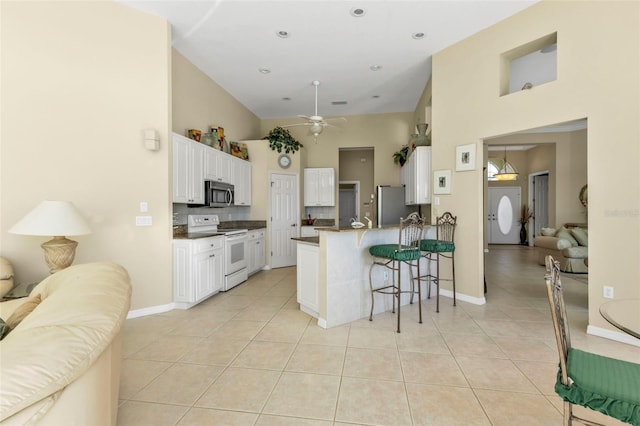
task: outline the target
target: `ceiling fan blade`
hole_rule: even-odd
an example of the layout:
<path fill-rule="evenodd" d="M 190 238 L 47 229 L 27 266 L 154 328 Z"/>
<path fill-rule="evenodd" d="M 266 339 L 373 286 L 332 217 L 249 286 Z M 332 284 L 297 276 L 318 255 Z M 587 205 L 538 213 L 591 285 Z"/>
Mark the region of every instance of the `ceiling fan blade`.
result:
<path fill-rule="evenodd" d="M 307 123 L 300 123 L 285 125 L 280 126 L 280 127 L 285 128 L 294 127 L 305 126 L 309 126 L 313 123 L 305 122 Z"/>
<path fill-rule="evenodd" d="M 347 119 L 344 117 L 330 117 L 332 118 L 327 118 L 323 120 L 326 122 L 347 122 Z"/>
<path fill-rule="evenodd" d="M 311 120 L 313 119 L 309 116 L 303 115 L 297 115 L 297 117 L 306 119 L 307 120 Z"/>

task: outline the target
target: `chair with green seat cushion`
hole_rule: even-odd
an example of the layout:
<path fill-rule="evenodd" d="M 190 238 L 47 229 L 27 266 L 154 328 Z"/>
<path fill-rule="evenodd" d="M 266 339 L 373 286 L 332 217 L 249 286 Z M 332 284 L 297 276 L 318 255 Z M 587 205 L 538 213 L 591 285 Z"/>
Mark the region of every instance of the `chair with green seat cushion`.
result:
<path fill-rule="evenodd" d="M 576 349 L 571 347 L 570 336 L 560 277 L 560 263 L 548 255 L 545 260 L 547 272 L 545 278 L 558 350 L 560 363 L 555 390 L 564 401 L 564 425 L 571 425 L 574 419 L 589 425 L 598 424 L 575 416 L 572 409 L 572 405 L 580 405 L 633 425 L 640 426 L 640 364 L 633 363 L 606 357 Z"/>
<path fill-rule="evenodd" d="M 410 293 L 412 302 L 415 291 L 412 268 L 417 266 L 420 275 L 419 261 L 421 254 L 419 246 L 422 235 L 424 220 L 416 213 L 412 213 L 405 219 L 400 219 L 399 239 L 398 244 L 389 244 L 375 245 L 368 248 L 373 260 L 369 273 L 369 280 L 371 291 L 371 309 L 369 321 L 373 320 L 375 293 L 393 294 L 393 311 L 395 314 L 397 301 L 397 332 L 400 333 L 400 305 L 402 293 Z M 393 271 L 391 282 L 380 287 L 373 287 L 372 273 L 375 266 L 383 266 Z M 401 282 L 401 267 L 403 263 L 409 265 L 410 283 L 410 289 L 402 291 Z M 422 323 L 421 299 L 420 285 L 418 285 L 419 322 Z"/>
<path fill-rule="evenodd" d="M 455 267 L 455 246 L 454 239 L 457 217 L 452 215 L 450 212 L 446 212 L 441 216 L 436 218 L 436 239 L 425 239 L 421 240 L 420 248 L 423 257 L 427 258 L 428 271 L 426 275 L 422 276 L 419 273 L 417 279 L 419 283 L 423 280 L 427 280 L 427 297 L 430 298 L 431 282 L 436 283 L 436 312 L 439 312 L 439 303 L 440 281 L 452 281 L 453 293 L 453 306 L 456 306 Z M 451 259 L 452 271 L 451 278 L 440 278 L 441 265 L 440 262 L 441 258 Z M 435 261 L 436 265 L 436 275 L 430 273 L 431 261 Z"/>

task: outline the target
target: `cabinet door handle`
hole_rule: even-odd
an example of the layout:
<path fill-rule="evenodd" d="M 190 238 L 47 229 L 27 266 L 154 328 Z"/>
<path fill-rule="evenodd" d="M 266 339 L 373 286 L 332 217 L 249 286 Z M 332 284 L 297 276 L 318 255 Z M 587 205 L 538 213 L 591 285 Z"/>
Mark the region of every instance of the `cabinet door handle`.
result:
<path fill-rule="evenodd" d="M 215 257 L 215 254 L 212 254 L 208 257 L 213 258 Z"/>

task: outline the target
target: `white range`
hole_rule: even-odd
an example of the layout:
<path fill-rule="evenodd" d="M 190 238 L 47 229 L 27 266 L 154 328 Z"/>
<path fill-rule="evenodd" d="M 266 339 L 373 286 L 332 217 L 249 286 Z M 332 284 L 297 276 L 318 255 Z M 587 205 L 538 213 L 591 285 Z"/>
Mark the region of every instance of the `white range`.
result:
<path fill-rule="evenodd" d="M 247 280 L 248 276 L 247 267 L 247 254 L 246 247 L 248 239 L 248 229 L 218 229 L 220 222 L 218 216 L 213 214 L 196 214 L 188 216 L 187 231 L 190 234 L 223 234 L 225 237 L 225 252 L 224 273 L 225 277 L 222 291 L 226 291 Z"/>

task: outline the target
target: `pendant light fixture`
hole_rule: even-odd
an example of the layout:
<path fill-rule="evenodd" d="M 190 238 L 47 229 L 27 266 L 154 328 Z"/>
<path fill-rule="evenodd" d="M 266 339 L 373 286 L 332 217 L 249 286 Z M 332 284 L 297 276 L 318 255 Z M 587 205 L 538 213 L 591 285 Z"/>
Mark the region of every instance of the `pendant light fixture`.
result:
<path fill-rule="evenodd" d="M 506 154 L 506 144 L 504 147 L 504 161 L 502 166 L 499 170 L 494 176 L 497 179 L 501 181 L 512 181 L 516 180 L 519 174 L 515 168 L 507 161 Z"/>

